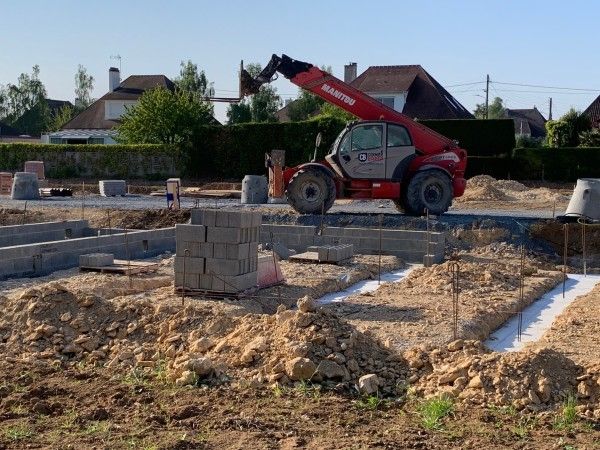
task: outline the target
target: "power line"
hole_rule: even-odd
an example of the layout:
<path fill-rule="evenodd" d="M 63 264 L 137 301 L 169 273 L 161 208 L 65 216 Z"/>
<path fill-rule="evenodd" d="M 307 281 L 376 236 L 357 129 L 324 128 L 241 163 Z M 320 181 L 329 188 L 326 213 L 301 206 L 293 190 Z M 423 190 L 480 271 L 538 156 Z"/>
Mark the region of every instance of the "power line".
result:
<path fill-rule="evenodd" d="M 589 95 L 593 93 L 591 92 L 575 92 L 553 91 L 536 91 L 522 90 L 500 89 L 495 89 L 496 92 L 514 92 L 518 93 L 541 94 L 550 94 L 573 95 Z"/>
<path fill-rule="evenodd" d="M 467 86 L 472 85 L 485 83 L 485 81 L 476 81 L 476 82 L 458 83 L 459 84 L 446 85 L 445 87 L 447 88 L 452 87 Z"/>
<path fill-rule="evenodd" d="M 556 86 L 535 85 L 520 83 L 514 83 L 506 82 L 492 81 L 497 84 L 514 86 L 527 87 L 539 88 L 548 89 L 553 89 L 566 90 L 577 91 L 600 92 L 600 89 L 582 88 L 556 87 Z"/>

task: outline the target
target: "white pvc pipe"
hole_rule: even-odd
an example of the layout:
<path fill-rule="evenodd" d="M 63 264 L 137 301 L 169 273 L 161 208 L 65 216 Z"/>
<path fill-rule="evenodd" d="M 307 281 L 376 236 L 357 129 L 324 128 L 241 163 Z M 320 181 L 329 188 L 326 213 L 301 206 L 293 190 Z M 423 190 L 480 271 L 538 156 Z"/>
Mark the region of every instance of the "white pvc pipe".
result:
<path fill-rule="evenodd" d="M 495 331 L 485 343 L 487 347 L 494 351 L 503 352 L 520 350 L 525 344 L 537 341 L 551 326 L 556 317 L 577 297 L 589 293 L 600 280 L 600 275 L 593 275 L 569 274 L 566 283 L 565 297 L 562 296 L 562 282 L 560 284 L 523 310 L 521 341 L 518 340 L 518 314 L 505 323 L 502 327 Z"/>

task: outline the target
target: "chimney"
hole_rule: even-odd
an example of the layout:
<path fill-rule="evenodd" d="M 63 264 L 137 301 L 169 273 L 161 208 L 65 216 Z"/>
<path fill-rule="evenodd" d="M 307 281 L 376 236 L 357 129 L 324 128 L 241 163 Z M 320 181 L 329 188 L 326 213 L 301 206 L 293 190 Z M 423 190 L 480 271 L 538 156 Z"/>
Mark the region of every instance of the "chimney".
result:
<path fill-rule="evenodd" d="M 355 79 L 357 78 L 357 63 L 355 62 L 350 62 L 349 64 L 344 66 L 344 82 L 346 83 L 350 83 Z"/>
<path fill-rule="evenodd" d="M 111 92 L 115 90 L 115 89 L 119 87 L 121 81 L 120 78 L 120 72 L 118 68 L 112 67 L 110 68 L 109 69 L 109 92 Z"/>

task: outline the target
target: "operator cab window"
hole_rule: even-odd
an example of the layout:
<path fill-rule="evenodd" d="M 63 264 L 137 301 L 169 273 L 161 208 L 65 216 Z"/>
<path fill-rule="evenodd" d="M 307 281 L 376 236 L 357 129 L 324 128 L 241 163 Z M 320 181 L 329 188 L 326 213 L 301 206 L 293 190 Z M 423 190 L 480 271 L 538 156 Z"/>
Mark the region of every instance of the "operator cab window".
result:
<path fill-rule="evenodd" d="M 378 149 L 382 147 L 383 125 L 363 125 L 355 127 L 352 131 L 352 151 L 361 151 Z"/>
<path fill-rule="evenodd" d="M 413 146 L 412 145 L 411 139 L 405 127 L 397 125 L 388 124 L 387 133 L 387 147 Z"/>

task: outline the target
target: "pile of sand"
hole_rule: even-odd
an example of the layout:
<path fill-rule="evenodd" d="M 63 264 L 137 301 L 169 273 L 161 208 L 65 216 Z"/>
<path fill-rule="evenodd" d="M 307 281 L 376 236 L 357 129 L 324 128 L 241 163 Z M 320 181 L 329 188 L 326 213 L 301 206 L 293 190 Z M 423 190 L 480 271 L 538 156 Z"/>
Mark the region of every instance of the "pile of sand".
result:
<path fill-rule="evenodd" d="M 554 192 L 547 188 L 530 188 L 519 182 L 512 180 L 498 180 L 488 175 L 477 175 L 467 180 L 467 187 L 463 196 L 456 199 L 460 202 L 497 201 L 536 201 L 547 202 L 562 201 L 569 200 L 564 195 Z"/>

